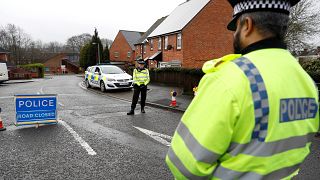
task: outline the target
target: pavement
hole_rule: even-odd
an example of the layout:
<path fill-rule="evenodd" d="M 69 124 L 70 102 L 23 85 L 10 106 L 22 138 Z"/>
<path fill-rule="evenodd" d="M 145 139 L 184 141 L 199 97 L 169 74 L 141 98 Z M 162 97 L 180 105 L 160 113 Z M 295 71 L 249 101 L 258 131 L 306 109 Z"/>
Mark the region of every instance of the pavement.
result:
<path fill-rule="evenodd" d="M 148 89 L 146 102 L 146 106 L 148 106 L 165 109 L 180 112 L 185 112 L 192 100 L 194 96 L 192 95 L 187 95 L 183 94 L 183 89 L 178 87 L 162 86 L 164 85 L 156 84 L 152 84 L 152 83 L 148 85 Z M 133 92 L 133 88 L 132 90 L 117 90 L 107 91 L 106 94 L 111 97 L 127 101 L 132 101 Z M 171 96 L 170 92 L 174 89 L 177 93 L 176 99 L 177 103 L 177 107 L 172 107 L 170 106 L 171 100 Z M 86 88 L 84 82 L 83 82 L 79 84 L 82 88 Z M 92 89 L 90 88 L 89 90 L 97 92 L 100 90 L 96 88 Z"/>

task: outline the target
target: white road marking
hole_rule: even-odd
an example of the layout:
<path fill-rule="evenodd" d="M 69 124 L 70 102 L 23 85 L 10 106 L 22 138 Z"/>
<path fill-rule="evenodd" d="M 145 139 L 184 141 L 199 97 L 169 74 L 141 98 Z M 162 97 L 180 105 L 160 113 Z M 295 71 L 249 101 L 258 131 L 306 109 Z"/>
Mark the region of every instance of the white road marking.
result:
<path fill-rule="evenodd" d="M 145 129 L 133 126 L 135 128 L 147 135 L 150 136 L 150 137 L 164 145 L 169 147 L 170 146 L 170 142 L 169 142 L 166 140 L 164 139 L 167 139 L 171 141 L 172 137 L 167 135 L 162 134 L 155 132 Z"/>
<path fill-rule="evenodd" d="M 15 97 L 13 96 L 3 96 L 5 97 L 0 97 L 0 99 L 9 99 Z"/>
<path fill-rule="evenodd" d="M 40 92 L 42 94 L 44 94 L 43 89 L 43 87 L 41 87 Z"/>
<path fill-rule="evenodd" d="M 36 94 L 44 94 L 43 88 L 45 87 L 41 87 L 40 91 Z M 58 103 L 59 105 L 63 107 L 65 107 L 65 105 L 59 102 Z"/>
<path fill-rule="evenodd" d="M 80 144 L 83 148 L 85 148 L 89 155 L 94 155 L 98 154 L 90 147 L 90 145 L 81 138 L 67 123 L 62 120 L 59 120 L 59 124 L 60 122 L 63 126 L 67 128 L 67 129 Z"/>

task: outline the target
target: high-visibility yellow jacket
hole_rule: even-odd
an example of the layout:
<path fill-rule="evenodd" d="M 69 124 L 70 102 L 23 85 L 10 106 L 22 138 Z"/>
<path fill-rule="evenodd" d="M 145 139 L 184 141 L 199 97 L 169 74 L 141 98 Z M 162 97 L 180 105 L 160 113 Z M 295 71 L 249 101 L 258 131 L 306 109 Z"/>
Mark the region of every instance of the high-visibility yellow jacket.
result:
<path fill-rule="evenodd" d="M 215 60 L 207 62 L 202 69 L 206 74 L 200 82 L 197 95 L 187 109 L 173 137 L 166 159 L 169 168 L 177 179 L 289 179 L 298 173 L 299 166 L 310 152 L 311 138 L 318 129 L 319 125 L 317 89 L 313 81 L 301 67 L 295 58 L 285 49 L 271 48 L 251 52 L 243 56 L 239 55 L 231 55 Z"/>
<path fill-rule="evenodd" d="M 134 69 L 133 76 L 134 83 L 138 85 L 139 86 L 143 84 L 143 85 L 147 85 L 150 81 L 149 73 L 148 69 L 144 69 L 140 71 L 139 71 L 136 69 Z"/>

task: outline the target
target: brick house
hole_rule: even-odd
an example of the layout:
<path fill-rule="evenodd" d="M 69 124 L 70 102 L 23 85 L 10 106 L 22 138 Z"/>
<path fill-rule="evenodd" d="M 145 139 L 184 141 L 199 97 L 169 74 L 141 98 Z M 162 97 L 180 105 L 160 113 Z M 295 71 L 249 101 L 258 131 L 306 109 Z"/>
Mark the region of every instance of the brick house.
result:
<path fill-rule="evenodd" d="M 64 73 L 79 73 L 79 54 L 77 53 L 60 53 L 58 54 L 44 62 L 45 70 L 45 74 L 61 74 L 63 73 L 62 64 L 65 68 Z"/>
<path fill-rule="evenodd" d="M 113 62 L 124 62 L 130 64 L 134 64 L 134 61 L 136 57 L 134 44 L 139 40 L 144 33 L 144 32 L 120 30 L 114 40 L 110 48 L 110 61 Z"/>
<path fill-rule="evenodd" d="M 150 34 L 165 20 L 167 16 L 165 17 L 163 17 L 157 20 L 143 35 L 134 45 L 135 47 L 136 59 L 140 59 L 141 58 L 145 60 L 148 60 L 149 56 L 148 56 L 147 55 L 147 51 L 150 56 L 150 46 L 146 46 L 151 44 L 148 43 L 148 39 L 147 39 Z"/>
<path fill-rule="evenodd" d="M 143 57 L 148 57 L 150 67 L 158 67 L 167 63 L 176 64 L 186 68 L 198 68 L 202 67 L 203 63 L 208 60 L 220 57 L 233 52 L 233 33 L 227 30 L 226 27 L 231 18 L 233 10 L 226 0 L 189 0 L 179 5 L 148 37 L 148 40 L 145 45 L 146 49 Z"/>

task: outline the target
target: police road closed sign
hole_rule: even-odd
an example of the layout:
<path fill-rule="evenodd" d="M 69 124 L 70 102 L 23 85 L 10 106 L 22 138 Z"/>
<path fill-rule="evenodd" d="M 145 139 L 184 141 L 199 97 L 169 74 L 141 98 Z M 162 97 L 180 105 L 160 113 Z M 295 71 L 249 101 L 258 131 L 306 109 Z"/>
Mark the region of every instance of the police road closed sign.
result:
<path fill-rule="evenodd" d="M 16 119 L 16 125 L 40 124 L 47 124 L 56 123 L 58 118 L 57 117 L 57 96 L 55 95 L 15 95 L 15 99 Z"/>

